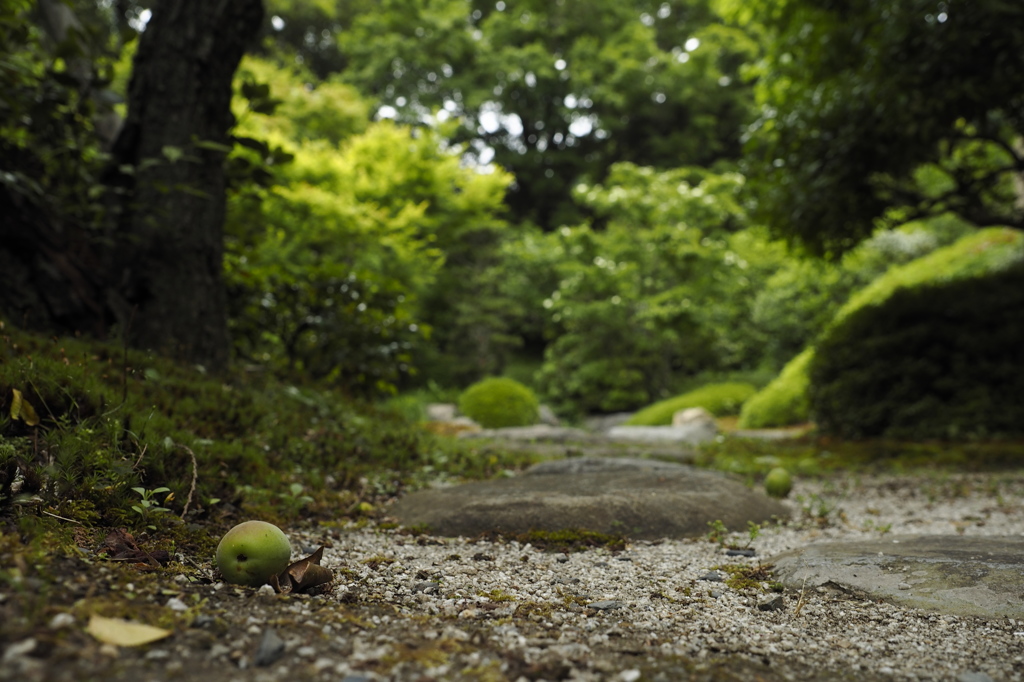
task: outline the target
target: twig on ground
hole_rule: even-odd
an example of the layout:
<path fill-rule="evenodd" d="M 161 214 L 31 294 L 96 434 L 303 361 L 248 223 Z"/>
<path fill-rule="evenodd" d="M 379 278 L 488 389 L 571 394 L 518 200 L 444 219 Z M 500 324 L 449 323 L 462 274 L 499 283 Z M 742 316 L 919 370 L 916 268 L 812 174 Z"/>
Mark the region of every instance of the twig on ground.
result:
<path fill-rule="evenodd" d="M 198 469 L 196 456 L 190 448 L 182 444 L 178 444 L 178 446 L 186 451 L 191 456 L 193 470 L 190 489 L 181 514 L 181 518 L 184 519 L 187 513 L 193 498 L 197 483 L 197 471 Z"/>
<path fill-rule="evenodd" d="M 803 606 L 806 601 L 806 584 L 807 578 L 804 578 L 802 583 L 800 595 L 794 611 L 794 616 L 799 616 Z"/>
<path fill-rule="evenodd" d="M 41 510 L 43 514 L 45 514 L 54 518 L 77 524 L 82 525 L 81 522 L 76 520 L 67 518 L 50 512 L 45 510 Z"/>

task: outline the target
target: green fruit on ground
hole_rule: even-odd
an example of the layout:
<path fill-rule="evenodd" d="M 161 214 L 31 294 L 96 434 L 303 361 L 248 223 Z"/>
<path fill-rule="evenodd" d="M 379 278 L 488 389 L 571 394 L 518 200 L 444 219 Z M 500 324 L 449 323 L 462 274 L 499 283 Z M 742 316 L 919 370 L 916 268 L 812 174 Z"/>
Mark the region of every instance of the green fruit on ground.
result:
<path fill-rule="evenodd" d="M 771 469 L 765 479 L 765 490 L 769 496 L 779 498 L 785 498 L 790 492 L 792 488 L 792 478 L 789 472 L 785 468 L 778 467 Z"/>
<path fill-rule="evenodd" d="M 287 536 L 275 525 L 261 521 L 252 520 L 236 525 L 223 536 L 216 550 L 216 562 L 226 581 L 235 584 L 257 587 L 267 583 L 270 577 L 281 573 L 290 563 L 291 547 Z"/>

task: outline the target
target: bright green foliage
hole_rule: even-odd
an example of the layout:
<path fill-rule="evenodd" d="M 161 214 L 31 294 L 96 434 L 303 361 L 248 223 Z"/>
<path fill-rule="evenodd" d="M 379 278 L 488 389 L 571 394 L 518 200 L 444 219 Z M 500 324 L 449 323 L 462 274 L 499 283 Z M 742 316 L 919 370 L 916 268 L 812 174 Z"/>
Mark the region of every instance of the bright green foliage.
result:
<path fill-rule="evenodd" d="M 813 349 L 808 348 L 790 361 L 775 379 L 743 405 L 738 424 L 740 428 L 763 428 L 783 426 L 805 422 L 809 419 L 810 406 L 808 396 L 808 367 L 813 357 Z"/>
<path fill-rule="evenodd" d="M 459 309 L 477 294 L 470 271 L 485 262 L 505 225 L 497 216 L 509 177 L 500 171 L 485 174 L 461 167 L 457 155 L 444 149 L 441 137 L 429 130 L 413 131 L 387 122 L 376 123 L 337 146 L 332 136 L 341 127 L 358 130 L 357 115 L 338 115 L 335 108 L 353 95 L 343 86 L 319 86 L 314 92 L 326 90 L 322 99 L 308 101 L 296 94 L 296 76 L 253 60 L 246 67 L 271 83 L 274 98 L 281 88 L 283 111 L 301 111 L 296 119 L 254 117 L 243 125 L 295 157 L 278 171 L 279 189 L 236 197 L 230 207 L 226 266 L 236 351 L 242 358 L 337 383 L 355 392 L 387 391 L 422 364 L 423 344 L 433 327 L 435 346 L 455 345 L 472 312 Z M 347 108 L 358 113 L 362 105 L 357 102 Z"/>
<path fill-rule="evenodd" d="M 766 281 L 763 289 L 756 294 L 751 310 L 752 320 L 764 336 L 763 360 L 768 366 L 779 368 L 814 340 L 822 331 L 851 294 L 867 285 L 894 265 L 905 263 L 953 241 L 975 229 L 947 216 L 918 223 L 911 223 L 898 230 L 880 232 L 835 262 L 806 258 L 788 258 L 779 270 Z"/>
<path fill-rule="evenodd" d="M 635 409 L 668 395 L 680 378 L 702 370 L 735 368 L 751 362 L 759 353 L 760 339 L 749 319 L 749 305 L 755 291 L 783 257 L 783 251 L 752 230 L 741 231 L 746 219 L 736 199 L 742 183 L 741 176 L 688 169 L 660 172 L 623 163 L 614 167 L 605 186 L 578 186 L 577 195 L 606 224 L 602 231 L 585 226 L 565 227 L 547 237 L 546 257 L 554 258 L 557 286 L 542 303 L 549 312 L 548 332 L 552 337 L 538 378 L 546 399 L 561 412 L 609 412 Z"/>
<path fill-rule="evenodd" d="M 459 396 L 458 405 L 461 412 L 486 428 L 498 428 L 530 425 L 536 422 L 538 413 L 538 400 L 529 388 L 509 378 L 492 377 L 483 380 L 469 387 Z"/>
<path fill-rule="evenodd" d="M 246 112 L 242 101 L 236 100 L 236 115 L 240 117 L 238 132 L 272 137 L 276 140 L 286 140 L 296 142 L 319 141 L 329 145 L 336 145 L 349 138 L 366 130 L 370 120 L 370 105 L 353 87 L 331 79 L 322 82 L 311 74 L 297 67 L 283 68 L 265 59 L 249 56 L 244 59 L 236 75 L 236 81 L 264 84 L 269 87 L 270 95 L 277 103 L 271 116 L 255 116 Z"/>
<path fill-rule="evenodd" d="M 897 225 L 911 218 L 953 212 L 976 225 L 1024 226 L 1016 184 L 1024 154 L 1019 144 L 1024 121 L 1024 4 L 1002 0 L 861 0 L 828 4 L 813 0 L 758 0 L 743 7 L 755 21 L 767 23 L 767 58 L 756 67 L 761 115 L 748 131 L 748 150 L 763 219 L 778 231 L 821 253 L 843 252 L 871 233 L 879 217 Z"/>
<path fill-rule="evenodd" d="M 728 383 L 710 384 L 676 397 L 656 403 L 637 412 L 626 424 L 655 426 L 671 424 L 673 415 L 678 411 L 694 407 L 702 407 L 716 416 L 737 415 L 742 405 L 758 391 L 752 384 L 734 382 Z"/>
<path fill-rule="evenodd" d="M 907 438 L 953 437 L 1024 433 L 1020 416 L 1024 411 L 1024 295 L 1024 235 L 1007 229 L 988 229 L 888 273 L 850 299 L 817 344 L 814 362 L 810 365 L 810 399 L 819 429 L 846 437 L 883 436 Z"/>
<path fill-rule="evenodd" d="M 578 222 L 583 216 L 572 200 L 572 188 L 580 179 L 600 180 L 613 163 L 625 161 L 664 168 L 682 165 L 708 165 L 722 159 L 735 159 L 740 151 L 739 133 L 751 101 L 751 86 L 738 75 L 740 65 L 757 54 L 757 46 L 742 32 L 717 16 L 708 0 L 529 0 L 497 5 L 489 0 L 401 0 L 386 3 L 363 1 L 340 3 L 331 11 L 306 9 L 291 1 L 270 4 L 285 21 L 284 29 L 272 34 L 285 49 L 296 51 L 323 75 L 335 72 L 396 112 L 399 121 L 419 125 L 426 111 L 459 121 L 454 139 L 472 143 L 471 154 L 486 154 L 517 177 L 508 199 L 514 219 L 531 221 L 547 229 Z"/>

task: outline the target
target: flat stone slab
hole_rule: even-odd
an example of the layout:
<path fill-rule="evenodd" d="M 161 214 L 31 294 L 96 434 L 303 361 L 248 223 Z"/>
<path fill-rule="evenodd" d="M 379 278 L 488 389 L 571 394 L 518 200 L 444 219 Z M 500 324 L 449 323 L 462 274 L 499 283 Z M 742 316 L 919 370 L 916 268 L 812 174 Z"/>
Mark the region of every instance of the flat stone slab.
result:
<path fill-rule="evenodd" d="M 835 587 L 858 596 L 954 615 L 1024 618 L 1024 537 L 1016 536 L 967 537 L 944 535 L 922 536 L 900 536 L 878 540 L 819 543 L 785 553 L 771 559 L 776 577 L 786 586 L 793 589 L 822 586 Z"/>
<path fill-rule="evenodd" d="M 398 500 L 389 512 L 405 526 L 425 525 L 434 533 L 444 536 L 474 536 L 487 532 L 523 533 L 533 530 L 583 529 L 641 539 L 699 537 L 708 533 L 708 523 L 719 519 L 730 529 L 745 530 L 749 520 L 758 523 L 791 516 L 786 506 L 721 474 L 674 463 L 630 458 L 572 458 L 540 464 L 517 477 L 417 491 Z"/>
<path fill-rule="evenodd" d="M 703 423 L 693 423 L 679 426 L 641 426 L 621 425 L 612 427 L 607 433 L 607 438 L 613 441 L 622 442 L 668 442 L 695 445 L 713 441 L 717 435 L 717 428 L 710 427 Z"/>
<path fill-rule="evenodd" d="M 464 432 L 459 434 L 459 438 L 495 438 L 515 441 L 584 442 L 599 440 L 599 436 L 578 428 L 555 426 L 547 424 L 538 424 L 524 427 L 510 427 L 495 429 L 484 429 L 473 432 Z"/>

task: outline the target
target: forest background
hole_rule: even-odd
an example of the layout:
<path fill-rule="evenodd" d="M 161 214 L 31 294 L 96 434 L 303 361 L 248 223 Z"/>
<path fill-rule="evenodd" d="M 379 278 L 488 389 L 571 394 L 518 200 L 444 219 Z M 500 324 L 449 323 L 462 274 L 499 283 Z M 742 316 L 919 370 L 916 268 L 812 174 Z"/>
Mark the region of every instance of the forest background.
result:
<path fill-rule="evenodd" d="M 848 2 L 696 0 L 649 1 L 269 0 L 263 16 L 209 27 L 215 45 L 249 52 L 231 72 L 233 124 L 227 137 L 149 127 L 151 140 L 126 154 L 125 129 L 147 130 L 131 107 L 147 99 L 137 50 L 172 11 L 185 15 L 198 4 L 101 0 L 70 3 L 5 0 L 0 3 L 2 206 L 13 218 L 4 229 L 2 308 L 11 322 L 57 331 L 84 331 L 159 349 L 215 371 L 229 363 L 366 399 L 411 395 L 410 404 L 449 399 L 480 378 L 505 375 L 528 385 L 563 417 L 634 410 L 713 382 L 747 382 L 760 389 L 829 329 L 850 297 L 896 269 L 952 246 L 986 226 L 1023 226 L 1024 11 L 1013 3 L 857 0 Z M 149 313 L 130 275 L 112 283 L 106 268 L 140 256 L 108 245 L 153 239 L 140 204 L 165 204 L 164 236 L 135 270 L 168 271 L 165 289 L 224 321 L 230 343 L 188 341 L 193 326 L 170 314 Z M 221 182 L 225 201 L 208 252 L 166 247 L 193 227 L 171 204 L 216 196 Z M 996 294 L 1005 347 L 1021 337 L 1004 310 L 1020 308 L 1013 277 Z M 196 288 L 176 268 L 205 259 L 213 261 L 214 279 Z M 752 426 L 799 421 L 810 416 L 806 407 Z M 175 181 L 142 181 L 163 169 L 183 170 Z M 1000 232 L 995 241 L 1017 254 L 1021 241 Z M 54 295 L 43 277 L 51 277 L 74 296 Z M 224 174 L 208 181 L 193 171 L 212 166 Z M 120 306 L 90 292 L 121 291 Z M 970 415 L 992 408 L 991 398 L 977 401 Z"/>

